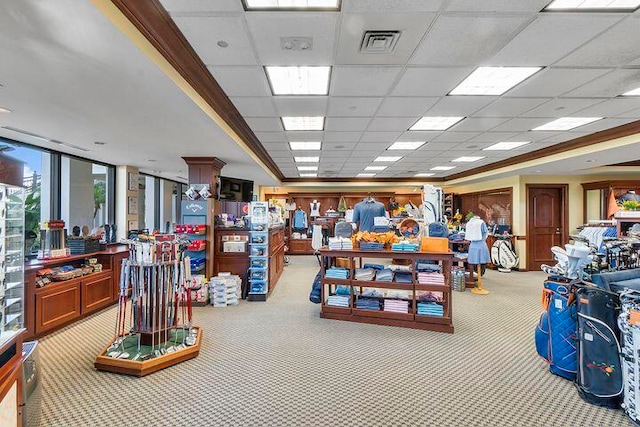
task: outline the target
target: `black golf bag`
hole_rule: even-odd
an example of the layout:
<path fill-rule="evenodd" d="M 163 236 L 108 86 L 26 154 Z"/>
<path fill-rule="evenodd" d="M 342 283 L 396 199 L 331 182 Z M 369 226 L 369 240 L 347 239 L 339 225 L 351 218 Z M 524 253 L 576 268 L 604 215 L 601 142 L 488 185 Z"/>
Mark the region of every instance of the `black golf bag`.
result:
<path fill-rule="evenodd" d="M 605 407 L 616 408 L 620 407 L 623 390 L 623 384 L 620 353 L 620 334 L 617 323 L 617 319 L 620 309 L 620 302 L 617 294 L 586 283 L 574 285 L 577 312 L 578 356 L 576 386 L 582 399 L 592 404 Z"/>

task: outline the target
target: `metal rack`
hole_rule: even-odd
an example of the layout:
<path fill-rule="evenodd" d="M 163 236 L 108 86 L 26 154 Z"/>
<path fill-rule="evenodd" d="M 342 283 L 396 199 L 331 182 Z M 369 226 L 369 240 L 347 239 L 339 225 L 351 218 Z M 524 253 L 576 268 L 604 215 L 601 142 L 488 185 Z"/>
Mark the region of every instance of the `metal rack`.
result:
<path fill-rule="evenodd" d="M 250 301 L 266 301 L 268 295 L 269 285 L 269 234 L 268 211 L 268 202 L 251 202 L 250 207 L 251 224 L 249 240 L 249 252 L 250 262 L 248 283 L 249 289 L 247 299 Z"/>

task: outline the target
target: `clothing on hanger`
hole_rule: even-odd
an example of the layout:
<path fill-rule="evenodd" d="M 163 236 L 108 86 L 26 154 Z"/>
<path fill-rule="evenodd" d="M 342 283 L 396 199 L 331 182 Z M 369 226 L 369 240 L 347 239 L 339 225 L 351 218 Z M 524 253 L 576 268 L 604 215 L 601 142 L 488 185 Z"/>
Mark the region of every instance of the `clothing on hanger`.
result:
<path fill-rule="evenodd" d="M 320 209 L 321 205 L 320 202 L 314 200 L 314 201 L 310 203 L 310 215 L 312 218 L 315 217 L 321 216 L 320 213 Z"/>
<path fill-rule="evenodd" d="M 294 212 L 293 217 L 293 228 L 296 229 L 305 229 L 308 227 L 308 223 L 307 216 L 306 212 L 300 208 Z"/>

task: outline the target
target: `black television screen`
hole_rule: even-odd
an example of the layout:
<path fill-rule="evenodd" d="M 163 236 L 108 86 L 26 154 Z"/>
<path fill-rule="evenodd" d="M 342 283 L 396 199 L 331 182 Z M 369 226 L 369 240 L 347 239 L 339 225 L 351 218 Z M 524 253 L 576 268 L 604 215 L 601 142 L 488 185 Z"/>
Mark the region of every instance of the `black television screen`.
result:
<path fill-rule="evenodd" d="M 253 181 L 251 181 L 235 178 L 221 176 L 220 179 L 217 195 L 219 200 L 243 202 L 251 202 L 253 194 Z"/>

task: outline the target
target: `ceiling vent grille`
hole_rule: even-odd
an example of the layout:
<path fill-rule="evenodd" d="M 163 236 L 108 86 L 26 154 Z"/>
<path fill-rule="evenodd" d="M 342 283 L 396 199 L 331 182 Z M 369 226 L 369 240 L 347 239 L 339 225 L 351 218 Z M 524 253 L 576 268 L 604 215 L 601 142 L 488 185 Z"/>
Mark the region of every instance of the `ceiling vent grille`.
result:
<path fill-rule="evenodd" d="M 387 54 L 392 53 L 400 36 L 400 31 L 385 31 L 376 30 L 372 31 L 365 31 L 360 49 L 360 53 L 369 54 Z"/>

